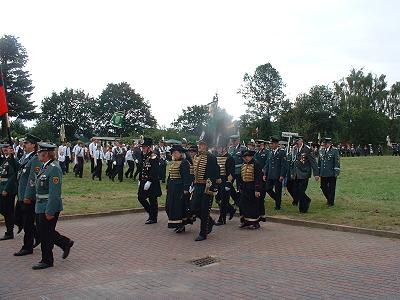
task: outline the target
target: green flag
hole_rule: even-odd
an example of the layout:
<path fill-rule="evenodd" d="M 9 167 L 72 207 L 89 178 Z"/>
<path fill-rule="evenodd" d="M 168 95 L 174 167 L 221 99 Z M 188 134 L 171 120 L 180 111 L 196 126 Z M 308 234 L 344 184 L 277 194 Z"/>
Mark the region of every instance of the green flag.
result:
<path fill-rule="evenodd" d="M 111 124 L 116 127 L 119 128 L 123 128 L 125 124 L 125 113 L 123 112 L 115 112 L 112 117 L 111 120 Z"/>

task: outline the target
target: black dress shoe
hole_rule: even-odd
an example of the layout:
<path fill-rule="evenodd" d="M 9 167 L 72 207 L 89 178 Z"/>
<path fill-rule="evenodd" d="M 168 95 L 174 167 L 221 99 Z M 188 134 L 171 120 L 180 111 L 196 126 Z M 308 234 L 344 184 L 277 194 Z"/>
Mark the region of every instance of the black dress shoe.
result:
<path fill-rule="evenodd" d="M 215 223 L 215 226 L 219 226 L 227 224 L 226 223 L 226 222 L 219 220 Z"/>
<path fill-rule="evenodd" d="M 195 241 L 202 241 L 207 239 L 207 237 L 199 234 L 197 238 L 196 237 Z"/>
<path fill-rule="evenodd" d="M 31 254 L 33 254 L 33 250 L 30 251 L 25 249 L 21 249 L 21 250 L 15 253 L 14 252 L 14 256 L 23 256 Z"/>
<path fill-rule="evenodd" d="M 149 220 L 146 221 L 145 224 L 153 224 L 157 223 L 157 221 L 149 219 Z"/>
<path fill-rule="evenodd" d="M 230 220 L 232 220 L 236 212 L 236 209 L 234 209 L 234 210 L 230 212 L 229 219 Z"/>
<path fill-rule="evenodd" d="M 258 224 L 254 224 L 252 225 L 248 228 L 255 230 L 255 229 L 259 229 L 260 227 L 260 225 Z"/>
<path fill-rule="evenodd" d="M 4 236 L 0 238 L 0 242 L 2 240 L 9 240 L 14 238 L 14 236 L 12 235 L 4 234 Z"/>
<path fill-rule="evenodd" d="M 260 216 L 259 221 L 264 222 L 268 221 L 267 220 L 266 217 L 261 217 Z"/>
<path fill-rule="evenodd" d="M 282 207 L 276 207 L 273 209 L 278 210 L 282 209 L 280 208 Z"/>
<path fill-rule="evenodd" d="M 242 229 L 243 228 L 249 227 L 250 225 L 250 224 L 246 222 L 244 223 L 243 223 L 238 227 Z"/>
<path fill-rule="evenodd" d="M 69 256 L 70 252 L 70 250 L 73 246 L 74 245 L 74 241 L 72 239 L 69 243 L 69 245 L 65 248 L 63 253 L 62 258 L 65 259 Z"/>
<path fill-rule="evenodd" d="M 33 270 L 39 270 L 48 268 L 53 267 L 53 265 L 41 262 L 39 262 L 39 263 L 33 266 L 32 267 Z"/>
<path fill-rule="evenodd" d="M 180 227 L 175 230 L 176 233 L 181 233 L 185 232 L 185 227 L 183 226 L 184 227 Z"/>

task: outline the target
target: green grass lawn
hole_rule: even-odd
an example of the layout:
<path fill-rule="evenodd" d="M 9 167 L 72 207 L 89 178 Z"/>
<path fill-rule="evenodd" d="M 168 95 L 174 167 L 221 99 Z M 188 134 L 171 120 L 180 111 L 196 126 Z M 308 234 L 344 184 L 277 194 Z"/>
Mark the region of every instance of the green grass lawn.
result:
<path fill-rule="evenodd" d="M 267 215 L 277 215 L 292 218 L 351 225 L 370 228 L 396 231 L 400 232 L 400 157 L 385 156 L 383 157 L 367 157 L 343 158 L 341 162 L 342 171 L 337 183 L 336 204 L 332 209 L 325 206 L 326 202 L 319 188 L 319 184 L 312 178 L 309 185 L 308 193 L 312 200 L 311 206 L 308 214 L 299 215 L 297 207 L 291 207 L 291 199 L 286 194 L 283 198 L 282 211 L 275 211 L 273 201 L 267 196 Z M 137 182 L 124 178 L 123 182 L 113 182 L 104 176 L 103 181 L 91 180 L 88 169 L 89 164 L 85 164 L 84 178 L 75 178 L 73 174 L 67 174 L 63 179 L 64 214 L 75 214 L 99 212 L 105 212 L 119 209 L 140 207 L 137 198 Z M 165 193 L 159 200 L 160 205 L 164 205 L 165 199 Z"/>

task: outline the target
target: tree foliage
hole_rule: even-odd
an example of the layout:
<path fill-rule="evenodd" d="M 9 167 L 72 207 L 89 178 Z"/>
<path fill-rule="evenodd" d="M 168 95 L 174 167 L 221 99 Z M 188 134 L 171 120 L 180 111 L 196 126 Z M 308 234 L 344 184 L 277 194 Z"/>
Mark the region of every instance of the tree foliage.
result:
<path fill-rule="evenodd" d="M 255 121 L 261 119 L 270 120 L 278 116 L 280 105 L 285 96 L 283 92 L 284 84 L 279 72 L 269 63 L 257 67 L 253 75 L 245 73 L 242 85 L 238 92 L 246 101 L 247 109 L 247 113 L 251 119 Z"/>
<path fill-rule="evenodd" d="M 17 38 L 11 35 L 4 35 L 0 40 L 0 62 L 3 73 L 5 86 L 7 94 L 7 99 L 9 106 L 9 115 L 12 117 L 16 117 L 20 119 L 31 120 L 38 116 L 35 112 L 35 106 L 31 100 L 32 92 L 34 88 L 32 84 L 32 80 L 30 78 L 30 73 L 24 69 L 28 61 L 28 57 L 26 49 L 21 44 Z"/>
<path fill-rule="evenodd" d="M 92 117 L 93 113 L 94 99 L 81 90 L 65 89 L 64 91 L 59 93 L 53 92 L 51 96 L 44 99 L 41 105 L 42 112 L 39 119 L 41 121 L 46 121 L 52 124 L 55 130 L 52 130 L 53 133 L 59 131 L 61 124 L 64 124 L 66 136 L 67 140 L 75 140 L 77 135 L 92 136 L 93 132 L 93 121 Z"/>
<path fill-rule="evenodd" d="M 93 111 L 94 129 L 96 134 L 107 135 L 112 135 L 119 134 L 123 135 L 138 134 L 143 134 L 144 129 L 154 127 L 158 124 L 151 112 L 150 104 L 127 83 L 125 81 L 117 84 L 111 83 L 103 90 L 97 102 Z M 114 127 L 110 124 L 111 116 L 118 111 L 125 111 L 125 128 L 121 130 Z"/>
<path fill-rule="evenodd" d="M 177 118 L 170 126 L 181 132 L 187 133 L 188 135 L 199 136 L 206 125 L 209 119 L 209 109 L 207 105 L 192 105 L 194 106 L 189 106 L 185 109 L 183 109 L 181 114 Z"/>

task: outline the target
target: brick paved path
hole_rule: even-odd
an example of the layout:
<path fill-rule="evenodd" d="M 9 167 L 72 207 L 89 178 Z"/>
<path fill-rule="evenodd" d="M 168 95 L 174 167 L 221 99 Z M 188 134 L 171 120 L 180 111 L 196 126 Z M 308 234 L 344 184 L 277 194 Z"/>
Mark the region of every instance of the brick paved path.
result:
<path fill-rule="evenodd" d="M 62 261 L 60 248 L 55 249 L 55 267 L 41 271 L 32 271 L 30 266 L 39 260 L 40 250 L 35 250 L 34 255 L 18 258 L 11 255 L 20 248 L 21 235 L 14 240 L 0 242 L 0 299 L 236 299 L 400 299 L 400 241 L 370 236 L 277 224 L 264 224 L 260 231 L 238 230 L 237 219 L 225 226 L 217 228 L 207 241 L 198 243 L 193 241 L 197 234 L 198 224 L 181 236 L 167 230 L 165 213 L 161 212 L 160 222 L 155 225 L 143 225 L 145 215 L 139 214 L 59 221 L 59 230 L 76 241 L 69 258 Z M 213 254 L 220 258 L 222 262 L 204 267 L 193 266 L 187 261 Z"/>

